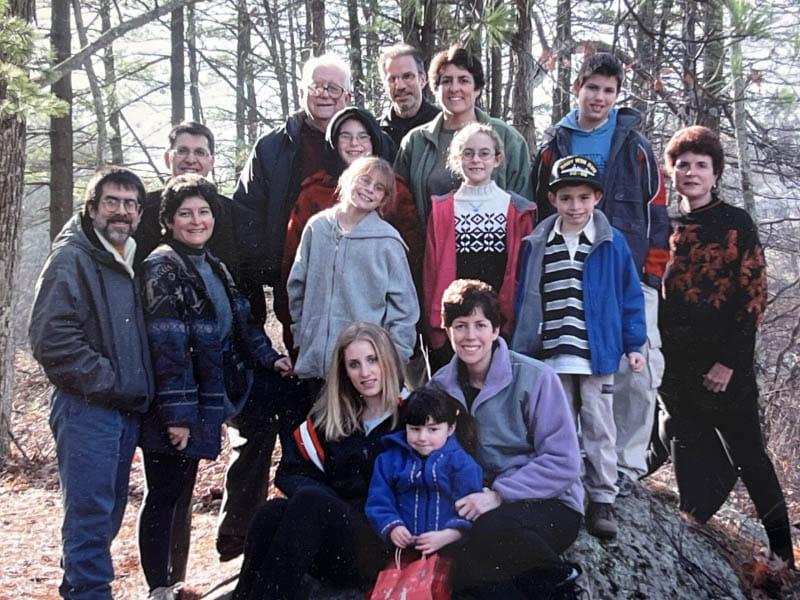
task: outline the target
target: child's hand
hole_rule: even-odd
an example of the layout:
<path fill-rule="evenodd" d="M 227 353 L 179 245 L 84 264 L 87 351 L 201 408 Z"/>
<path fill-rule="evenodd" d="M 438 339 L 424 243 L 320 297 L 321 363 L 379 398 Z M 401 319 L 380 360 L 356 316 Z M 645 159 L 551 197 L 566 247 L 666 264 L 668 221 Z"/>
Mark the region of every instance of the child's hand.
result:
<path fill-rule="evenodd" d="M 292 374 L 293 366 L 290 358 L 285 356 L 275 361 L 273 366 L 273 370 L 279 373 L 282 377 L 286 377 Z"/>
<path fill-rule="evenodd" d="M 390 531 L 390 540 L 398 548 L 404 549 L 413 544 L 415 539 L 407 528 L 403 525 L 399 525 Z"/>
<path fill-rule="evenodd" d="M 416 542 L 415 549 L 421 552 L 425 556 L 434 553 L 445 546 L 462 538 L 462 534 L 458 529 L 449 528 L 439 531 L 431 531 L 423 533 L 416 538 Z"/>
<path fill-rule="evenodd" d="M 644 368 L 645 364 L 645 358 L 641 353 L 637 352 L 629 352 L 628 355 L 628 361 L 630 369 L 634 372 L 640 372 Z"/>

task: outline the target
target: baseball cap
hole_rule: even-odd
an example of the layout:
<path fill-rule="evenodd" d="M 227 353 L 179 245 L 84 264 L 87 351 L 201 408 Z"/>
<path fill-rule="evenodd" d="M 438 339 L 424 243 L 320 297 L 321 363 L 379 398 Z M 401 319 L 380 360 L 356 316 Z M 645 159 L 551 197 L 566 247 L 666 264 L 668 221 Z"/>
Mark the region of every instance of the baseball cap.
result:
<path fill-rule="evenodd" d="M 549 190 L 553 191 L 565 185 L 578 185 L 585 184 L 590 186 L 597 191 L 603 191 L 602 183 L 600 183 L 598 169 L 596 165 L 589 159 L 583 156 L 571 155 L 556 161 L 553 165 L 549 182 Z"/>

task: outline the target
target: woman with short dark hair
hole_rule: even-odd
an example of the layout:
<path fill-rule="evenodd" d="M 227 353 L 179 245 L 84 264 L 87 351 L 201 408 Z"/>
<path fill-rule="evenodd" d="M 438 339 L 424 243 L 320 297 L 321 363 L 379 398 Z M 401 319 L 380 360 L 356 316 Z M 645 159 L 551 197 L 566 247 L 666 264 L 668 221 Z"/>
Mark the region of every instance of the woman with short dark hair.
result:
<path fill-rule="evenodd" d="M 521 593 L 530 598 L 548 598 L 574 588 L 581 572 L 579 566 L 562 561 L 559 555 L 569 547 L 577 537 L 583 511 L 583 488 L 580 480 L 581 458 L 573 419 L 557 374 L 544 363 L 509 350 L 505 341 L 499 335 L 502 318 L 498 296 L 484 281 L 456 279 L 445 291 L 442 302 L 442 319 L 456 356 L 433 376 L 430 385 L 455 397 L 477 421 L 479 436 L 476 457 L 490 486 L 456 501 L 459 516 L 475 522 L 463 544 L 447 549 L 455 560 L 453 583 L 456 590 L 476 588 L 480 596 L 507 597 Z"/>
<path fill-rule="evenodd" d="M 263 329 L 250 319 L 250 305 L 237 290 L 225 265 L 204 248 L 213 232 L 218 209 L 216 187 L 199 175 L 185 174 L 172 179 L 163 191 L 160 216 L 167 235 L 143 263 L 145 287 L 144 310 L 156 379 L 156 397 L 149 411 L 143 418 L 140 442 L 143 452 L 147 487 L 139 523 L 139 545 L 141 561 L 152 600 L 174 600 L 186 568 L 186 554 L 172 555 L 172 545 L 180 539 L 187 549 L 191 514 L 187 507 L 175 508 L 194 486 L 199 459 L 216 459 L 221 449 L 221 427 L 224 420 L 235 415 L 247 401 L 252 383 L 252 369 L 256 364 L 283 374 L 291 373 L 291 361 L 274 350 Z"/>
<path fill-rule="evenodd" d="M 659 318 L 666 367 L 659 398 L 668 417 L 664 430 L 664 443 L 670 446 L 683 509 L 703 523 L 713 515 L 729 493 L 737 475 L 743 479 L 766 531 L 771 551 L 792 566 L 793 554 L 786 504 L 772 462 L 767 454 L 759 421 L 758 392 L 754 370 L 754 351 L 756 332 L 766 307 L 766 264 L 757 229 L 748 213 L 723 201 L 717 184 L 724 168 L 724 152 L 718 136 L 706 127 L 694 126 L 677 131 L 665 148 L 665 166 L 680 200 L 668 210 L 671 222 L 670 258 L 665 272 Z M 729 457 L 732 465 L 711 459 L 712 454 Z M 721 439 L 727 453 L 716 451 Z"/>

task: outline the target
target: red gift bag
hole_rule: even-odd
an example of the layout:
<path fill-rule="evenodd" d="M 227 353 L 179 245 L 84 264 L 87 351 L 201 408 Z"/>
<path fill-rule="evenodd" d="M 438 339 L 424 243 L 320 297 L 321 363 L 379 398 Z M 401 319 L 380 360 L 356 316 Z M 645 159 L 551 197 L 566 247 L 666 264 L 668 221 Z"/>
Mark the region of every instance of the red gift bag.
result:
<path fill-rule="evenodd" d="M 369 595 L 367 600 L 451 600 L 451 589 L 449 581 L 450 565 L 450 560 L 433 553 L 402 566 L 400 558 L 400 550 L 397 549 L 395 559 L 395 565 L 388 567 L 380 572 L 374 587 Z"/>

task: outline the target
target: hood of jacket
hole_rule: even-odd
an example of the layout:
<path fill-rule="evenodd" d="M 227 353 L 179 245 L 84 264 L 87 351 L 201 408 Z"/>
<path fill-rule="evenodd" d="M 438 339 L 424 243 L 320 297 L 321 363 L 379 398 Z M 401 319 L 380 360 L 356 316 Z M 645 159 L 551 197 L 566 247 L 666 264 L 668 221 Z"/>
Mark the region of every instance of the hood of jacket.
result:
<path fill-rule="evenodd" d="M 383 157 L 386 150 L 386 141 L 383 133 L 377 121 L 370 112 L 358 107 L 350 106 L 341 110 L 334 115 L 329 122 L 325 133 L 326 149 L 326 170 L 336 178 L 347 166 L 338 153 L 336 145 L 340 130 L 345 121 L 352 119 L 359 121 L 365 128 L 371 139 L 373 156 Z"/>
<path fill-rule="evenodd" d="M 390 238 L 395 239 L 401 243 L 404 249 L 408 250 L 407 246 L 400 235 L 398 231 L 378 215 L 376 211 L 373 211 L 368 214 L 351 230 L 344 236 L 353 239 Z M 337 227 L 336 219 L 336 215 L 338 211 L 338 204 L 319 213 L 317 218 L 327 220 L 333 228 Z"/>

